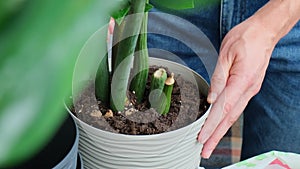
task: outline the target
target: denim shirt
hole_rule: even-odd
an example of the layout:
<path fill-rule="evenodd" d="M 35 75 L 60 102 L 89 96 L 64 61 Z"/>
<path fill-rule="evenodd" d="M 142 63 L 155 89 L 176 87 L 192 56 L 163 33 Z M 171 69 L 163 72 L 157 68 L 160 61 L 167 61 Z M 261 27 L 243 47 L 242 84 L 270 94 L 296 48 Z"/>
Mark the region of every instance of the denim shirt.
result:
<path fill-rule="evenodd" d="M 214 0 L 215 3 L 205 6 L 197 6 L 193 9 L 182 10 L 160 9 L 153 9 L 152 12 L 163 12 L 181 17 L 197 27 L 206 35 L 210 42 L 214 47 L 216 52 L 218 53 L 221 42 L 225 35 L 235 26 L 245 20 L 252 15 L 259 9 L 269 1 L 267 0 Z M 274 50 L 268 71 L 300 71 L 300 56 L 294 54 L 299 50 L 298 46 L 300 45 L 300 22 L 298 22 L 292 30 L 283 38 L 279 42 Z M 154 48 L 158 46 L 178 55 L 193 55 L 189 48 L 179 43 L 172 42 L 170 47 L 165 41 L 171 40 L 167 38 L 159 38 L 159 36 L 152 38 L 155 35 L 150 35 L 149 40 L 149 47 Z M 171 25 L 168 29 L 172 28 L 182 32 L 188 30 L 187 25 L 181 25 L 173 18 L 167 18 L 164 16 L 158 16 L 161 20 L 165 20 L 165 23 Z M 156 25 L 155 20 L 150 17 L 149 25 Z M 197 70 L 195 65 L 191 64 L 189 66 Z M 163 40 L 161 42 L 153 41 L 157 39 Z M 189 58 L 184 61 L 188 63 L 191 58 Z M 284 63 L 280 62 L 284 59 Z M 216 61 L 214 57 L 213 61 Z"/>
<path fill-rule="evenodd" d="M 268 68 L 262 85 L 259 93 L 250 100 L 244 112 L 244 123 L 242 153 L 241 160 L 272 150 L 286 151 L 300 153 L 300 102 L 300 22 L 298 22 L 289 33 L 278 42 L 272 54 Z M 154 50 L 149 54 L 155 57 L 161 57 L 177 61 L 186 65 L 193 69 L 203 76 L 208 81 L 213 71 L 218 55 L 219 48 L 222 40 L 227 33 L 236 25 L 242 22 L 252 15 L 259 9 L 269 1 L 267 0 L 219 0 L 218 3 L 186 10 L 179 11 L 167 9 L 158 9 L 154 8 L 151 12 L 157 13 L 149 17 L 149 31 L 154 30 L 148 36 L 148 47 L 154 49 L 160 49 L 167 52 L 156 52 L 160 50 Z M 181 20 L 171 15 L 180 16 Z M 167 16 L 162 13 L 173 14 Z"/>

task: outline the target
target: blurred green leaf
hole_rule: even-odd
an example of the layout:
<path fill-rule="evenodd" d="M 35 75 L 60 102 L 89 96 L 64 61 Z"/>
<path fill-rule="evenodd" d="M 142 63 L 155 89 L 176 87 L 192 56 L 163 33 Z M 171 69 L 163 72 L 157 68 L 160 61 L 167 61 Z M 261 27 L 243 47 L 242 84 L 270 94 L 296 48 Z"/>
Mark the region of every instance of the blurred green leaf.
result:
<path fill-rule="evenodd" d="M 0 29 L 0 121 L 0 168 L 14 164 L 28 158 L 39 150 L 42 146 L 46 144 L 61 123 L 66 113 L 63 109 L 63 98 L 71 92 L 71 79 L 76 58 L 85 42 L 95 31 L 107 23 L 109 19 L 109 13 L 118 9 L 123 0 L 81 0 L 77 1 L 69 0 L 36 0 L 24 1 L 20 7 L 13 8 L 20 4 L 21 0 L 15 0 L 13 1 L 1 1 L 0 23 L 4 23 Z M 9 18 L 9 21 L 1 22 L 11 14 L 10 9 L 18 9 L 17 13 Z M 10 4 L 8 8 L 4 8 L 4 5 Z"/>
<path fill-rule="evenodd" d="M 173 0 L 151 0 L 151 4 L 152 3 L 156 5 L 157 4 L 162 7 L 173 9 L 179 10 L 184 9 L 194 8 L 194 6 L 195 0 L 175 0 L 177 1 Z"/>
<path fill-rule="evenodd" d="M 188 9 L 197 8 L 198 10 L 204 7 L 206 7 L 212 5 L 220 4 L 220 0 L 175 0 L 177 1 L 171 0 L 150 0 L 150 3 L 154 5 L 155 7 L 164 9 L 179 10 L 183 10 Z"/>
<path fill-rule="evenodd" d="M 25 1 L 26 0 L 3 0 L 1 1 L 0 2 L 0 25 L 2 24 L 5 19 L 6 19 L 20 8 Z"/>

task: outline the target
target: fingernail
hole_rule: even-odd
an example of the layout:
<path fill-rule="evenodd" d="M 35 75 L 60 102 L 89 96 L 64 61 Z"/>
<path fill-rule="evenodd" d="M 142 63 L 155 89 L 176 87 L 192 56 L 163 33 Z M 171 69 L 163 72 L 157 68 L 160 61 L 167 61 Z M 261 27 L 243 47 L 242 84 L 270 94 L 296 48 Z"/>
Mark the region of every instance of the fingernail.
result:
<path fill-rule="evenodd" d="M 212 103 L 216 100 L 217 96 L 217 94 L 212 92 L 210 93 L 209 94 L 207 98 L 207 101 L 210 103 Z"/>
<path fill-rule="evenodd" d="M 199 139 L 198 139 L 201 144 L 204 144 L 206 141 L 208 136 L 205 132 L 204 134 L 200 135 L 202 134 L 199 135 Z"/>
<path fill-rule="evenodd" d="M 209 152 L 204 152 L 201 154 L 202 158 L 207 159 L 209 159 L 212 153 L 212 151 L 207 151 Z"/>

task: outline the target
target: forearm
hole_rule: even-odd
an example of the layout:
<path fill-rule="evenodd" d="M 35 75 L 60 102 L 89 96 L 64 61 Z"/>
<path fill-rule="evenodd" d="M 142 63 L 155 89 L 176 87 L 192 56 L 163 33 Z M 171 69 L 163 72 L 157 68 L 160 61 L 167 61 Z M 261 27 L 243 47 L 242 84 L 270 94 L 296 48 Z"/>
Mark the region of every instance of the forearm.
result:
<path fill-rule="evenodd" d="M 269 32 L 273 39 L 274 43 L 276 43 L 292 29 L 295 24 L 299 21 L 300 17 L 300 0 L 270 0 L 269 2 L 254 14 L 251 18 L 263 25 L 264 28 Z"/>

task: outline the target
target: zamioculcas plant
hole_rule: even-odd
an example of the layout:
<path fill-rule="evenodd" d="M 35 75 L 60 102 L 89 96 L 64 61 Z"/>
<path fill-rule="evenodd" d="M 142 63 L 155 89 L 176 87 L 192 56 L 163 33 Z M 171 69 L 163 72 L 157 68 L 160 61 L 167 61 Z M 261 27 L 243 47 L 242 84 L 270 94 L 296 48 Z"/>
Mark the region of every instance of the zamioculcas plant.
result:
<path fill-rule="evenodd" d="M 153 6 L 149 4 L 149 0 L 128 0 L 127 4 L 120 10 L 116 12 L 112 15 L 116 22 L 113 35 L 112 59 L 111 61 L 112 69 L 110 73 L 109 68 L 108 55 L 103 59 L 99 65 L 95 82 L 96 89 L 95 90 L 97 100 L 99 100 L 105 105 L 109 107 L 114 111 L 122 111 L 127 100 L 126 96 L 128 88 L 128 83 L 131 72 L 134 76 L 130 84 L 129 88 L 136 96 L 137 102 L 141 102 L 144 95 L 148 73 L 149 66 L 148 63 L 147 34 L 148 12 Z M 159 100 L 161 101 L 152 102 L 152 106 L 161 114 L 166 114 L 167 108 L 163 110 L 160 107 L 170 106 L 170 100 L 169 95 L 171 87 L 169 83 L 165 81 L 167 79 L 166 75 L 161 75 L 164 77 L 153 77 L 157 80 L 152 80 L 151 90 L 158 89 L 154 93 L 154 98 L 150 98 L 150 100 Z M 174 9 L 182 9 L 193 8 L 196 0 L 178 0 L 175 2 L 171 0 L 151 1 L 154 5 L 162 6 Z M 199 3 L 207 4 L 205 0 Z M 132 73 L 131 71 L 132 59 L 133 61 Z M 157 70 L 159 71 L 156 75 L 160 74 L 161 70 Z M 159 98 L 161 97 L 165 97 L 165 99 Z"/>
<path fill-rule="evenodd" d="M 93 57 L 87 66 L 96 65 L 95 59 L 101 58 L 95 78 L 95 95 L 93 90 L 94 84 L 88 84 L 80 89 L 84 89 L 77 100 L 77 90 L 75 96 L 74 109 L 69 109 L 77 123 L 82 134 L 81 147 L 84 163 L 89 168 L 121 168 L 125 166 L 132 168 L 155 168 L 159 166 L 163 168 L 172 168 L 172 164 L 178 168 L 186 164 L 190 168 L 199 165 L 200 144 L 195 144 L 195 137 L 204 121 L 205 117 L 199 118 L 206 108 L 206 104 L 202 104 L 204 109 L 200 110 L 198 104 L 201 100 L 196 95 L 201 93 L 205 94 L 207 90 L 207 84 L 202 80 L 203 93 L 190 83 L 190 79 L 196 77 L 196 73 L 185 67 L 171 62 L 163 61 L 164 66 L 168 68 L 168 71 L 162 67 L 157 68 L 154 66 L 149 69 L 149 63 L 156 65 L 161 64 L 148 56 L 147 39 L 148 12 L 152 7 L 147 0 L 125 0 L 125 5 L 112 15 L 115 21 L 115 25 L 112 38 L 111 60 L 108 53 L 104 56 L 107 46 L 106 30 L 102 28 L 99 34 L 91 37 L 82 50 L 84 54 L 82 58 Z M 194 0 L 177 0 L 175 4 L 172 0 L 152 0 L 151 4 L 157 6 L 161 5 L 178 9 L 189 8 L 193 7 Z M 165 152 L 164 147 L 169 147 L 175 136 L 185 139 L 184 145 L 177 144 L 182 152 Z M 81 79 L 77 78 L 72 82 L 76 85 L 84 80 L 86 84 L 93 80 L 95 70 L 90 70 L 87 77 Z M 184 94 L 184 89 L 196 89 L 192 96 Z M 184 155 L 187 149 L 194 149 L 193 157 Z M 181 79 L 177 78 L 175 83 L 174 75 L 170 70 L 182 75 Z M 197 124 L 189 125 L 192 119 L 198 119 Z M 74 74 L 76 78 L 76 72 L 88 71 L 79 67 Z M 181 107 L 185 103 L 189 104 L 186 109 Z M 176 130 L 169 135 L 163 132 Z M 182 81 L 185 85 L 179 89 L 179 85 Z M 170 109 L 172 95 L 174 103 Z M 107 159 L 108 155 L 112 157 L 113 161 Z M 88 52 L 96 48 L 97 52 Z M 197 75 L 199 84 L 201 78 Z M 176 92 L 172 92 L 175 85 Z M 185 134 L 182 137 L 178 132 Z M 137 138 L 136 135 L 145 135 Z M 163 152 L 156 152 L 161 149 Z M 185 159 L 191 164 L 186 163 Z M 181 126 L 190 126 L 185 128 Z M 179 158 L 183 160 L 174 160 Z M 184 109 L 183 113 L 179 112 Z M 156 134 L 160 134 L 158 138 Z M 160 164 L 161 160 L 164 164 Z"/>

